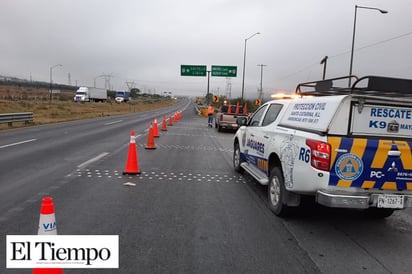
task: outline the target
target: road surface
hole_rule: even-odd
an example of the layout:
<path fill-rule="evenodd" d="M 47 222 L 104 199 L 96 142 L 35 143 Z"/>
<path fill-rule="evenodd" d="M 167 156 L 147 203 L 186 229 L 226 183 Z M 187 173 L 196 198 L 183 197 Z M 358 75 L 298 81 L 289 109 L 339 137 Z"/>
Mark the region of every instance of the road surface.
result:
<path fill-rule="evenodd" d="M 232 165 L 232 132 L 220 132 L 207 126 L 207 119 L 196 115 L 193 102 L 184 100 L 174 107 L 142 113 L 35 127 L 0 132 L 0 231 L 2 235 L 0 245 L 1 273 L 31 273 L 30 269 L 5 269 L 5 235 L 37 235 L 41 198 L 51 196 L 54 200 L 58 235 L 119 235 L 119 269 L 65 269 L 63 273 L 412 273 L 412 218 L 410 210 L 399 211 L 385 220 L 366 219 L 358 211 L 330 209 L 308 203 L 284 220 L 272 214 L 267 206 L 266 189 L 251 178 L 234 172 Z M 160 124 L 164 116 L 168 117 L 177 111 L 182 111 L 182 118 L 164 131 L 160 131 L 160 137 L 155 139 L 156 149 L 146 149 L 148 126 L 156 118 Z M 124 175 L 131 130 L 136 132 L 139 175 Z"/>

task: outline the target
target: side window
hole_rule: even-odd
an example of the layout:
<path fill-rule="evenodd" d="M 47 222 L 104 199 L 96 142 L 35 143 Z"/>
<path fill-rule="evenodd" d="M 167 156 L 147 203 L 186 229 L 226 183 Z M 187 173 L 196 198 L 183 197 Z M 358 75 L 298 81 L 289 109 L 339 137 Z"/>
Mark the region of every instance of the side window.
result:
<path fill-rule="evenodd" d="M 268 125 L 274 121 L 275 121 L 277 117 L 283 106 L 282 104 L 271 104 L 269 107 L 267 112 L 262 123 L 262 126 L 264 126 Z"/>
<path fill-rule="evenodd" d="M 249 126 L 259 126 L 260 124 L 261 119 L 267 108 L 267 106 L 262 106 L 261 108 L 257 110 L 249 122 Z"/>

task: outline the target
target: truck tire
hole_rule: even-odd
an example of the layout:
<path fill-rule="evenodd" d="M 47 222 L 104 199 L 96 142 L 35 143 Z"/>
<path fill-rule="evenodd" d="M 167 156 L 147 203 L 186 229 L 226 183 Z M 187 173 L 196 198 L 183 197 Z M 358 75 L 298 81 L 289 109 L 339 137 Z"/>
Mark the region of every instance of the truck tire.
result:
<path fill-rule="evenodd" d="M 286 216 L 288 211 L 288 206 L 284 203 L 285 197 L 287 194 L 287 190 L 285 189 L 283 176 L 280 167 L 276 167 L 271 170 L 270 175 L 268 187 L 268 198 L 269 206 L 271 210 L 275 215 L 280 216 Z"/>
<path fill-rule="evenodd" d="M 394 211 L 394 209 L 386 208 L 376 208 L 372 207 L 365 210 L 367 217 L 377 219 L 381 219 L 386 218 L 392 215 Z"/>
<path fill-rule="evenodd" d="M 236 141 L 234 145 L 233 159 L 233 163 L 234 169 L 235 171 L 241 174 L 243 174 L 244 170 L 241 166 L 242 161 L 241 156 L 239 143 Z"/>

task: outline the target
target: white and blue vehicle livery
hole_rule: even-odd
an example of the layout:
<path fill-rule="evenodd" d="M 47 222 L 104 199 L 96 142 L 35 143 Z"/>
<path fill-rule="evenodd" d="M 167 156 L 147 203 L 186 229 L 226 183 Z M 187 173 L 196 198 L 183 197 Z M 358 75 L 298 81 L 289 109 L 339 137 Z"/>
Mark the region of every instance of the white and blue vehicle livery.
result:
<path fill-rule="evenodd" d="M 279 216 L 285 215 L 290 207 L 299 206 L 302 196 L 313 196 L 317 203 L 330 207 L 365 209 L 366 213 L 376 217 L 389 217 L 395 210 L 412 207 L 412 80 L 399 79 L 371 76 L 360 78 L 354 76 L 356 81 L 351 88 L 337 88 L 334 82 L 347 81 L 349 77 L 344 77 L 300 84 L 296 90 L 297 99 L 273 100 L 262 105 L 249 120 L 242 118 L 237 119 L 240 126 L 234 137 L 234 147 L 233 162 L 235 170 L 239 172 L 247 172 L 263 185 L 268 185 L 268 199 L 271 210 Z"/>

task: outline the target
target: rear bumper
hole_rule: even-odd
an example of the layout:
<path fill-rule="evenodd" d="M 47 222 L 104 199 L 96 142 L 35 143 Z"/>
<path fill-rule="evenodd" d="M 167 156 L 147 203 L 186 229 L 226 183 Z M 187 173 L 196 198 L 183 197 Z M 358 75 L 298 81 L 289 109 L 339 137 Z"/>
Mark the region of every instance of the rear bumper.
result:
<path fill-rule="evenodd" d="M 229 128 L 236 129 L 240 126 L 239 125 L 235 123 L 231 123 L 219 122 L 218 125 L 219 126 L 223 128 Z"/>
<path fill-rule="evenodd" d="M 366 194 L 344 193 L 343 192 L 335 193 L 329 192 L 321 190 L 316 192 L 316 199 L 317 203 L 330 207 L 345 208 L 354 208 L 365 209 L 371 207 L 377 207 L 379 194 L 375 193 L 371 194 Z M 404 208 L 408 208 L 412 207 L 412 195 L 405 195 L 397 194 L 404 197 Z"/>

